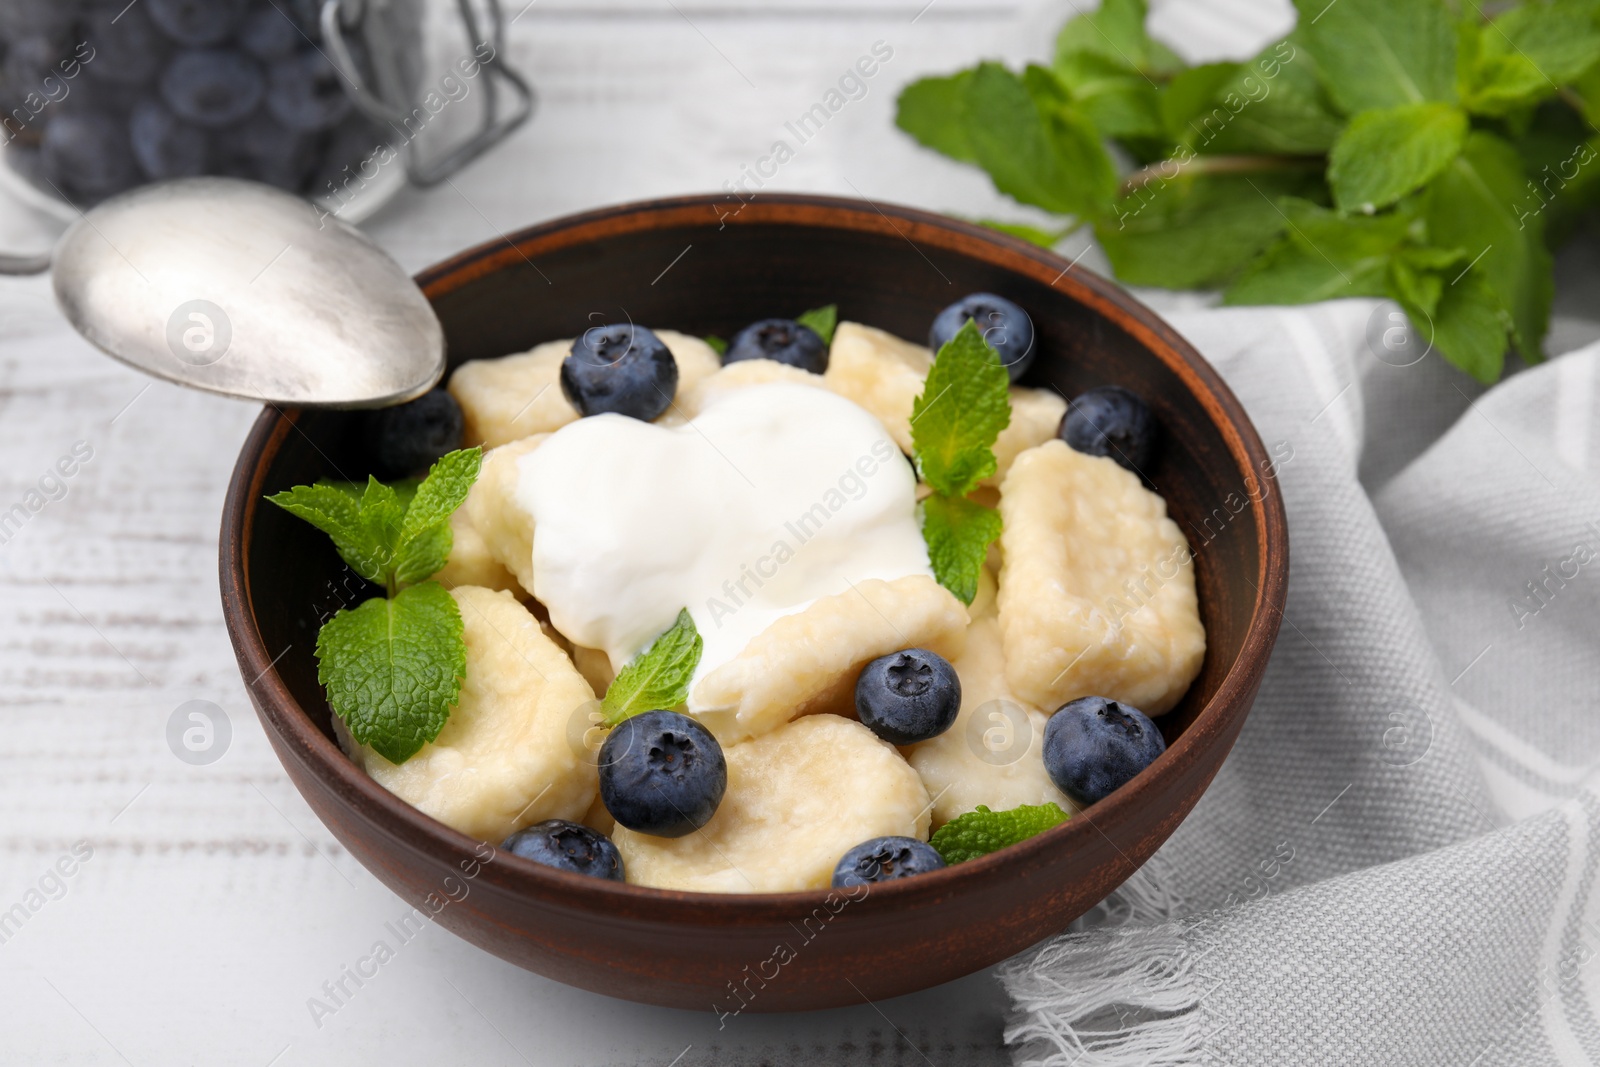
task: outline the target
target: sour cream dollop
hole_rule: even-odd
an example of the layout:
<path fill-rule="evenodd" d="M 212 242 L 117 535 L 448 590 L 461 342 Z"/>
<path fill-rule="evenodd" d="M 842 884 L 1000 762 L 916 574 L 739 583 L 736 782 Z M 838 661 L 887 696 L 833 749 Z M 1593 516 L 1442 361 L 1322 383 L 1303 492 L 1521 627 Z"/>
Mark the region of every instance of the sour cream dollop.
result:
<path fill-rule="evenodd" d="M 547 608 L 553 625 L 576 644 L 605 651 L 617 669 L 642 651 L 687 608 L 705 644 L 693 683 L 738 655 L 770 623 L 865 580 L 933 574 L 917 520 L 914 472 L 880 421 L 857 405 L 822 388 L 776 382 L 726 392 L 687 424 L 665 427 L 610 413 L 584 418 L 565 426 L 520 461 L 517 503 L 533 517 L 534 594 Z"/>

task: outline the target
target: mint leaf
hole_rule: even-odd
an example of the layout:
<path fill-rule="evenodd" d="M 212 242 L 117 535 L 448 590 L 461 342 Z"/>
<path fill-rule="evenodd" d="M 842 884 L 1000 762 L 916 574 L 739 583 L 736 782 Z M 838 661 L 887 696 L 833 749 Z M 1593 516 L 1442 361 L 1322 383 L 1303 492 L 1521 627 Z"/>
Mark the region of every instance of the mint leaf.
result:
<path fill-rule="evenodd" d="M 1304 43 L 1303 35 L 1297 31 L 1244 64 L 1235 78 L 1218 89 L 1216 100 L 1226 110 L 1220 115 L 1216 108 L 1193 120 L 1201 136 L 1190 144 L 1206 153 L 1261 153 L 1297 155 L 1324 153 L 1335 143 L 1343 125 L 1318 78 L 1315 63 Z"/>
<path fill-rule="evenodd" d="M 1456 33 L 1442 0 L 1339 0 L 1330 4 L 1323 0 L 1295 0 L 1306 45 L 1315 59 L 1328 94 L 1347 116 L 1366 110 L 1429 101 L 1455 102 L 1456 98 Z"/>
<path fill-rule="evenodd" d="M 909 84 L 901 91 L 897 102 L 896 125 L 923 145 L 958 161 L 976 163 L 977 157 L 968 141 L 964 116 L 966 89 L 972 77 L 972 71 L 963 71 L 951 76 L 924 78 Z"/>
<path fill-rule="evenodd" d="M 728 341 L 716 335 L 706 335 L 703 339 L 706 344 L 715 352 L 720 356 L 726 355 L 729 345 Z"/>
<path fill-rule="evenodd" d="M 1542 358 L 1540 346 L 1547 328 L 1553 295 L 1553 260 L 1544 243 L 1542 218 L 1536 213 L 1530 217 L 1521 210 L 1528 197 L 1528 180 L 1513 146 L 1493 134 L 1476 131 L 1469 135 L 1463 151 L 1430 186 L 1425 215 L 1430 245 L 1462 250 L 1492 291 L 1499 306 L 1510 314 L 1515 342 L 1526 361 L 1535 362 Z"/>
<path fill-rule="evenodd" d="M 481 469 L 482 451 L 478 447 L 451 452 L 437 461 L 417 488 L 411 502 L 405 511 L 395 555 L 394 579 L 397 586 L 409 585 L 426 579 L 444 567 L 453 546 L 450 518 L 465 500 Z"/>
<path fill-rule="evenodd" d="M 1467 114 L 1450 104 L 1422 103 L 1365 111 L 1353 118 L 1331 151 L 1328 177 L 1336 203 L 1341 210 L 1370 212 L 1388 205 L 1432 180 L 1461 152 L 1468 129 Z"/>
<path fill-rule="evenodd" d="M 1059 32 L 1056 41 L 1056 62 L 1059 67 L 1076 53 L 1088 53 L 1121 63 L 1128 71 L 1146 75 L 1164 76 L 1182 69 L 1183 63 L 1170 49 L 1152 39 L 1146 29 L 1148 11 L 1145 0 L 1103 0 L 1094 12 L 1077 16 L 1066 23 Z"/>
<path fill-rule="evenodd" d="M 1197 289 L 1227 283 L 1286 229 L 1286 221 L 1276 204 L 1277 198 L 1303 190 L 1305 180 L 1288 175 L 1229 176 L 1181 175 L 1134 191 L 1117 202 L 1112 215 L 1095 223 L 1095 234 L 1120 280 L 1128 284 Z"/>
<path fill-rule="evenodd" d="M 1025 805 L 996 813 L 983 805 L 948 822 L 933 833 L 929 842 L 950 865 L 980 857 L 1017 843 L 1068 821 L 1070 815 L 1052 802 L 1037 806 Z"/>
<path fill-rule="evenodd" d="M 923 392 L 914 400 L 910 423 L 919 474 L 935 491 L 950 496 L 963 496 L 998 468 L 992 445 L 1010 420 L 1009 376 L 971 319 L 940 349 L 926 379 Z"/>
<path fill-rule="evenodd" d="M 1502 375 L 1509 321 L 1507 315 L 1499 306 L 1495 293 L 1477 269 L 1472 269 L 1453 283 L 1445 283 L 1432 318 L 1434 345 L 1447 360 L 1484 384 L 1492 384 Z"/>
<path fill-rule="evenodd" d="M 1192 144 L 1209 133 L 1202 120 L 1211 120 L 1220 127 L 1231 121 L 1234 115 L 1226 108 L 1220 118 L 1213 118 L 1212 113 L 1217 106 L 1221 89 L 1238 77 L 1242 64 L 1229 62 L 1200 65 L 1175 75 L 1160 93 L 1159 107 L 1164 130 L 1171 139 L 1180 144 Z"/>
<path fill-rule="evenodd" d="M 466 667 L 462 617 L 452 596 L 439 584 L 430 582 L 400 591 L 393 599 L 375 598 L 337 614 L 322 627 L 317 640 L 318 676 L 333 710 L 343 720 L 357 742 L 370 747 L 392 763 L 402 763 L 438 736 L 458 698 Z"/>
<path fill-rule="evenodd" d="M 1118 177 L 1096 130 L 1068 105 L 1060 103 L 1042 108 L 1022 79 L 999 64 L 986 62 L 977 67 L 965 89 L 965 136 L 977 162 L 987 171 L 998 190 L 1014 199 L 1058 214 L 1091 215 L 1103 209 L 1114 193 Z"/>
<path fill-rule="evenodd" d="M 1600 55 L 1600 27 L 1596 23 L 1596 8 L 1592 3 L 1558 0 L 1554 3 L 1525 2 L 1506 10 L 1480 31 L 1482 42 L 1481 54 L 1490 58 L 1513 55 L 1523 58 L 1538 71 L 1549 96 L 1561 84 L 1576 79 L 1593 66 Z"/>
<path fill-rule="evenodd" d="M 1045 248 L 1051 248 L 1075 230 L 1077 226 L 1069 226 L 1054 230 L 1048 230 L 1027 224 L 988 219 L 978 219 L 978 224 L 1030 242 Z"/>
<path fill-rule="evenodd" d="M 989 545 L 1001 534 L 1002 523 L 999 511 L 961 497 L 934 494 L 922 502 L 921 526 L 936 581 L 964 603 L 970 605 L 975 597 Z"/>
<path fill-rule="evenodd" d="M 1090 52 L 1078 51 L 1059 57 L 1052 71 L 1068 91 L 1070 101 L 1104 137 L 1158 139 L 1165 134 L 1157 87 L 1122 61 Z"/>
<path fill-rule="evenodd" d="M 328 533 L 341 557 L 356 573 L 369 581 L 384 583 L 393 555 L 392 532 L 397 531 L 397 520 L 392 531 L 387 519 L 398 516 L 398 503 L 392 510 L 386 498 L 370 518 L 364 511 L 365 492 L 375 483 L 374 479 L 361 496 L 327 483 L 297 487 L 269 496 L 267 500 Z"/>
<path fill-rule="evenodd" d="M 440 524 L 446 524 L 464 502 L 481 469 L 482 448 L 475 447 L 453 451 L 437 460 L 417 487 L 405 512 L 400 537 L 402 545 L 410 538 Z"/>
<path fill-rule="evenodd" d="M 649 710 L 670 710 L 684 703 L 688 697 L 688 686 L 702 654 L 703 642 L 687 609 L 682 609 L 672 626 L 655 640 L 650 647 L 623 667 L 605 694 L 602 704 L 602 725 L 612 727 L 628 718 Z"/>
<path fill-rule="evenodd" d="M 838 321 L 837 305 L 830 304 L 820 308 L 807 311 L 798 316 L 795 321 L 800 325 L 808 327 L 818 334 L 826 345 L 831 345 Z"/>

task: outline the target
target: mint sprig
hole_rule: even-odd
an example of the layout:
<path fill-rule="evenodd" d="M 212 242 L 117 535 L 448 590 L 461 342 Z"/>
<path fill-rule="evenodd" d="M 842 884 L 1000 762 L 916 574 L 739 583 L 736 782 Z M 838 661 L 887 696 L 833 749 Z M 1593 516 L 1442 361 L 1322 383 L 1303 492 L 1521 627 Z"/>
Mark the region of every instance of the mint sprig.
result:
<path fill-rule="evenodd" d="M 1600 201 L 1600 6 L 1589 0 L 1519 0 L 1489 7 L 1438 0 L 1295 0 L 1301 25 L 1248 61 L 1188 66 L 1146 31 L 1146 0 L 1103 0 L 1096 11 L 1067 21 L 1057 37 L 1053 63 L 1014 71 L 991 62 L 909 84 L 899 96 L 898 127 L 934 151 L 986 170 L 998 190 L 1018 201 L 1067 218 L 1062 226 L 1003 227 L 1047 246 L 1077 226 L 1089 225 L 1119 278 L 1132 285 L 1223 289 L 1226 302 L 1295 304 L 1340 297 L 1381 296 L 1396 300 L 1444 358 L 1485 383 L 1500 377 L 1507 350 L 1537 362 L 1549 321 L 1554 269 L 1547 241 L 1575 233 Z M 1314 235 L 1295 216 L 1308 206 L 1326 213 Z"/>
<path fill-rule="evenodd" d="M 807 311 L 796 317 L 796 322 L 811 329 L 818 334 L 826 345 L 831 345 L 838 321 L 837 305 L 830 304 L 823 307 Z"/>
<path fill-rule="evenodd" d="M 981 804 L 973 811 L 962 814 L 939 828 L 931 837 L 930 843 L 946 862 L 951 865 L 979 857 L 1020 842 L 1067 821 L 1071 817 L 1055 803 L 1049 802 L 1042 805 L 1025 805 L 997 812 Z"/>
<path fill-rule="evenodd" d="M 937 353 L 920 395 L 912 402 L 911 429 L 918 474 L 935 492 L 921 504 L 921 525 L 936 580 L 966 604 L 972 603 L 988 546 L 1001 532 L 999 512 L 966 498 L 982 479 L 998 470 L 993 445 L 1010 420 L 1009 375 L 970 318 Z"/>
<path fill-rule="evenodd" d="M 607 690 L 602 702 L 602 726 L 613 727 L 633 716 L 649 710 L 671 710 L 687 701 L 690 681 L 703 652 L 703 641 L 687 609 L 682 609 L 671 627 L 662 634 L 645 650 L 624 666 Z"/>
<path fill-rule="evenodd" d="M 294 487 L 266 499 L 329 534 L 342 558 L 360 576 L 385 588 L 387 594 L 340 611 L 323 625 L 317 641 L 318 676 L 332 706 L 358 743 L 368 746 L 393 763 L 400 764 L 437 737 L 457 701 L 467 665 L 463 624 L 457 603 L 440 584 L 426 580 L 446 564 L 453 542 L 449 519 L 464 500 L 481 468 L 481 449 L 453 451 L 436 462 L 423 481 L 386 485 L 370 477 L 365 486 L 327 482 Z"/>

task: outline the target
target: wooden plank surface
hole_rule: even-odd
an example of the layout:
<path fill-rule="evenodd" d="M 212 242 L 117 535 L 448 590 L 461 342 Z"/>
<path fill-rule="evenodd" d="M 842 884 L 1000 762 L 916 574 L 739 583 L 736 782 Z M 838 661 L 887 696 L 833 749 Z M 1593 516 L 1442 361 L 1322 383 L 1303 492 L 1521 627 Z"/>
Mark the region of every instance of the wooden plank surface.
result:
<path fill-rule="evenodd" d="M 332 1015 L 316 1020 L 307 1002 L 371 948 L 405 907 L 336 845 L 285 779 L 248 706 L 219 614 L 215 546 L 222 494 L 254 408 L 150 382 L 96 354 L 64 326 L 43 279 L 0 280 L 0 510 L 42 502 L 0 548 L 0 906 L 0 1063 L 297 1065 L 411 1063 L 655 1064 L 789 1063 L 969 1065 L 1004 1062 L 1000 992 L 984 974 L 898 1001 L 800 1017 L 737 1017 L 720 1030 L 714 1014 L 654 1010 L 578 992 L 513 969 L 431 927 L 406 945 Z M 368 228 L 411 269 L 519 226 L 603 203 L 716 188 L 737 177 L 876 40 L 890 43 L 894 59 L 767 187 L 863 195 L 974 215 L 1026 217 L 977 175 L 916 150 L 890 128 L 897 85 L 984 56 L 1044 55 L 1061 9 L 1004 0 L 772 0 L 600 0 L 509 4 L 515 61 L 539 83 L 540 117 L 495 155 L 435 191 L 405 193 Z M 1164 9 L 1192 48 L 1268 35 L 1281 26 L 1282 6 L 1172 3 Z M 168 746 L 168 719 L 191 699 L 220 706 L 233 733 L 225 755 L 208 766 L 183 763 Z M 15 205 L 0 206 L 0 238 L 15 245 L 46 233 Z M 76 448 L 90 457 L 59 482 L 49 473 Z"/>

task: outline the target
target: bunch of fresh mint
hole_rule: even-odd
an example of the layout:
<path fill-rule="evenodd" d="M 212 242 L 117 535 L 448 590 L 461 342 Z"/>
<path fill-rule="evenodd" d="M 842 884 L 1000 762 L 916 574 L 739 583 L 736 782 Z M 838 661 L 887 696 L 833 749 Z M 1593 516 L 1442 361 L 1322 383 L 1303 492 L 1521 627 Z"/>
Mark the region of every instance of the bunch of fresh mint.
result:
<path fill-rule="evenodd" d="M 994 63 L 913 83 L 899 97 L 898 125 L 928 147 L 986 170 L 1001 193 L 1073 220 L 1058 231 L 994 224 L 1047 246 L 1089 224 L 1119 278 L 1130 284 L 1174 288 L 1219 287 L 1228 304 L 1290 304 L 1357 296 L 1392 297 L 1446 359 L 1483 382 L 1500 377 L 1507 347 L 1536 362 L 1548 324 L 1553 288 L 1549 239 L 1570 233 L 1597 199 L 1600 108 L 1600 0 L 1529 0 L 1483 8 L 1473 0 L 1296 0 L 1300 25 L 1250 61 L 1187 66 L 1145 31 L 1146 0 L 1103 0 L 1097 12 L 1072 18 L 1058 34 L 1053 63 L 1016 73 Z"/>
<path fill-rule="evenodd" d="M 458 699 L 467 664 L 463 624 L 458 606 L 447 590 L 430 577 L 444 567 L 454 542 L 449 519 L 464 500 L 481 468 L 482 450 L 474 448 L 449 453 L 437 461 L 422 482 L 386 485 L 371 477 L 365 486 L 325 482 L 295 487 L 265 499 L 328 533 L 343 560 L 361 577 L 384 587 L 387 593 L 337 613 L 320 628 L 317 645 L 319 676 L 331 706 L 358 743 L 369 746 L 392 763 L 401 764 L 438 736 Z"/>
<path fill-rule="evenodd" d="M 990 543 L 1000 535 L 1002 523 L 998 511 L 968 498 L 980 481 L 998 470 L 993 445 L 1010 420 L 1009 375 L 971 319 L 938 351 L 922 392 L 913 403 L 910 425 L 919 475 L 934 491 L 921 504 L 921 525 L 935 577 L 948 590 L 969 606 L 976 595 L 980 573 Z"/>

